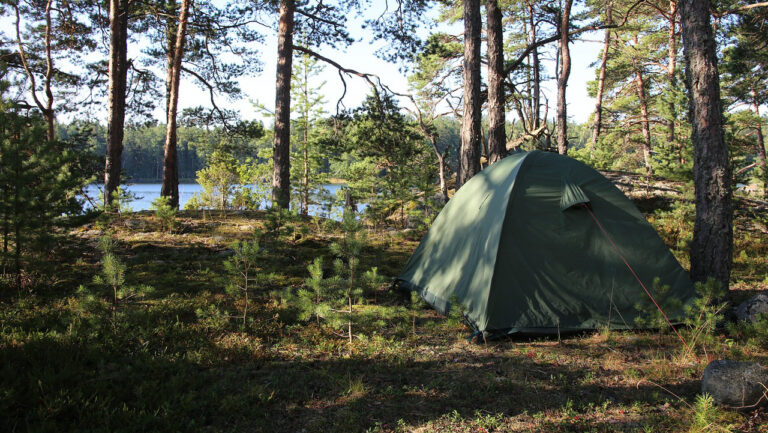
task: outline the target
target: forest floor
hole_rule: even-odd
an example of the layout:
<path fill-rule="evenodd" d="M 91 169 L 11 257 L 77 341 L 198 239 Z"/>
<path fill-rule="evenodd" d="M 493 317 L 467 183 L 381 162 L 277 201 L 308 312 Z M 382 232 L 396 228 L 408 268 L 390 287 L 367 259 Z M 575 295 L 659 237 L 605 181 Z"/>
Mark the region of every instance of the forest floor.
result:
<path fill-rule="evenodd" d="M 309 265 L 316 256 L 332 257 L 329 246 L 341 233 L 315 217 L 293 222 L 294 234 L 261 244 L 257 289 L 252 292 L 250 321 L 226 317 L 238 315 L 244 304 L 224 291 L 229 279 L 223 266 L 234 240 L 249 239 L 267 223 L 265 212 L 205 213 L 181 212 L 175 232 L 165 233 L 151 213 L 128 214 L 106 223 L 91 222 L 73 230 L 51 260 L 55 276 L 44 287 L 0 298 L 0 431 L 79 431 L 408 432 L 502 432 L 725 431 L 768 432 L 768 412 L 765 408 L 737 411 L 713 407 L 699 396 L 701 375 L 708 359 L 750 360 L 768 364 L 768 334 L 750 338 L 723 330 L 698 347 L 698 362 L 685 353 L 679 340 L 667 333 L 601 331 L 560 339 L 509 339 L 481 344 L 466 341 L 471 332 L 457 317 L 444 318 L 428 308 L 414 308 L 384 284 L 354 309 L 364 318 L 355 327 L 351 345 L 327 324 L 299 320 L 280 300 L 281 291 L 303 287 Z M 768 287 L 768 220 L 763 202 L 738 199 L 732 297 L 734 303 Z M 632 188 L 632 197 L 687 268 L 686 243 L 692 228 L 692 206 L 672 184 Z M 396 277 L 417 245 L 419 234 L 402 230 L 370 231 L 359 269 L 377 266 L 380 275 Z M 98 240 L 106 225 L 117 243 L 116 254 L 127 264 L 125 287 L 150 286 L 155 290 L 145 298 L 125 299 L 114 312 L 108 304 L 112 291 L 92 282 L 100 270 Z M 94 302 L 79 286 L 104 293 Z"/>

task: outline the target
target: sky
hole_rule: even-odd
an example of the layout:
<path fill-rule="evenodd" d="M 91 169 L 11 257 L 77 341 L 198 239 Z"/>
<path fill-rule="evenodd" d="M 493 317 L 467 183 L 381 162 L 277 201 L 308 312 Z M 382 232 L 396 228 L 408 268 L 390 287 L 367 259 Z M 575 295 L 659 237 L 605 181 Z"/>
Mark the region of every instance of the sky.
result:
<path fill-rule="evenodd" d="M 576 41 L 571 45 L 572 69 L 567 90 L 568 115 L 570 120 L 579 123 L 586 122 L 595 108 L 595 100 L 587 95 L 586 83 L 595 78 L 595 70 L 589 66 L 597 60 L 601 49 L 602 34 L 592 33 L 585 36 L 589 41 Z M 258 53 L 264 68 L 259 76 L 242 78 L 239 82 L 246 96 L 243 100 L 226 102 L 218 105 L 238 110 L 244 119 L 262 119 L 267 125 L 271 122 L 254 108 L 252 101 L 257 101 L 269 110 L 274 110 L 277 48 L 275 33 L 268 36 Z M 398 65 L 386 62 L 375 56 L 376 51 L 383 43 L 371 43 L 359 40 L 343 51 L 324 47 L 318 51 L 323 55 L 336 61 L 345 67 L 378 75 L 384 84 L 399 93 L 410 93 L 406 75 L 398 69 Z M 314 86 L 324 82 L 325 110 L 330 113 L 336 113 L 336 104 L 343 92 L 343 86 L 337 71 L 333 66 L 327 65 L 323 73 L 317 77 Z M 371 88 L 362 78 L 346 76 L 347 92 L 342 102 L 344 107 L 353 108 L 360 105 Z M 200 89 L 190 79 L 184 79 L 181 84 L 181 95 L 180 104 L 182 108 L 208 104 L 209 97 L 207 92 Z M 542 87 L 550 102 L 549 119 L 555 116 L 556 84 L 554 80 L 547 80 Z M 423 29 L 420 36 L 425 37 L 431 32 L 440 31 L 456 34 L 462 32 L 461 23 L 451 26 L 443 25 L 431 30 Z M 350 19 L 348 28 L 351 35 L 364 35 L 360 20 Z M 553 54 L 546 57 L 550 61 L 543 61 L 549 77 L 554 75 Z M 383 1 L 377 0 L 372 9 L 376 11 L 377 3 L 383 9 Z M 164 107 L 159 107 L 157 117 L 161 118 L 164 113 Z M 400 105 L 407 105 L 409 101 L 402 99 Z"/>
<path fill-rule="evenodd" d="M 268 110 L 274 111 L 277 49 L 276 30 L 265 29 L 266 35 L 263 45 L 259 48 L 258 59 L 262 64 L 262 71 L 258 76 L 240 78 L 240 83 L 245 98 L 233 101 L 217 96 L 217 104 L 221 107 L 237 110 L 244 119 L 259 119 L 268 125 L 273 121 L 255 108 L 253 102 L 258 102 Z M 579 123 L 586 122 L 594 110 L 595 100 L 587 95 L 586 83 L 595 78 L 595 70 L 589 66 L 596 61 L 600 52 L 602 35 L 594 32 L 582 36 L 592 41 L 577 41 L 571 44 L 572 69 L 567 92 L 568 114 L 570 120 Z M 399 70 L 399 65 L 386 62 L 376 57 L 375 52 L 384 45 L 380 42 L 372 44 L 361 39 L 342 51 L 325 47 L 316 50 L 323 55 L 336 61 L 345 67 L 378 75 L 384 84 L 399 93 L 411 93 L 408 88 L 407 76 Z M 343 92 L 343 86 L 336 69 L 329 64 L 314 84 L 324 83 L 325 110 L 332 114 L 336 112 L 336 104 Z M 208 92 L 197 86 L 191 78 L 182 75 L 179 104 L 182 109 L 201 105 L 210 106 Z M 358 107 L 370 90 L 369 85 L 359 77 L 346 77 L 347 91 L 342 103 L 345 108 Z M 462 22 L 451 25 L 443 24 L 431 29 L 421 29 L 418 36 L 425 38 L 432 32 L 440 31 L 456 35 L 463 31 Z M 543 91 L 550 101 L 549 118 L 555 116 L 556 86 L 555 80 L 551 79 L 542 84 Z M 547 76 L 554 76 L 554 44 L 550 44 L 548 54 L 541 56 Z M 353 36 L 366 34 L 366 30 L 362 29 L 362 18 L 349 17 L 348 31 Z M 129 45 L 129 58 L 139 58 L 147 42 Z M 367 13 L 377 15 L 384 10 L 386 0 L 374 0 Z M 13 22 L 8 15 L 0 18 L 4 33 L 8 33 L 13 26 Z M 161 102 L 155 112 L 155 117 L 164 124 L 165 108 Z M 92 114 L 102 122 L 106 122 L 106 103 L 104 109 Z M 165 77 L 164 71 L 156 71 L 161 80 Z M 69 116 L 65 114 L 58 119 L 67 122 Z M 409 105 L 409 100 L 401 99 L 401 105 Z M 435 18 L 439 12 L 435 10 L 429 13 Z M 515 114 L 508 112 L 508 118 L 512 118 Z"/>

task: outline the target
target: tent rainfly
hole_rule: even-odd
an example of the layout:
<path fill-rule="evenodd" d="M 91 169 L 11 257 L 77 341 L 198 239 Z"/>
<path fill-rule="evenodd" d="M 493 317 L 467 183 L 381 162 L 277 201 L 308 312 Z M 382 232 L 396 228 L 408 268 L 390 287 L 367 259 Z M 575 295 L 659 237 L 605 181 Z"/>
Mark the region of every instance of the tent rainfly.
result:
<path fill-rule="evenodd" d="M 466 317 L 476 330 L 488 334 L 524 334 L 541 335 L 597 329 L 606 325 L 616 329 L 635 328 L 635 318 L 639 316 L 638 304 L 652 305 L 652 297 L 673 323 L 679 323 L 684 316 L 683 306 L 693 301 L 696 294 L 691 280 L 655 231 L 629 199 L 607 179 L 595 170 L 571 158 L 548 152 L 533 151 L 514 153 L 471 178 L 454 196 L 440 213 L 395 282 L 398 287 L 418 292 L 423 299 L 441 313 L 448 314 L 453 298 L 464 307 Z M 669 290 L 654 290 L 656 278 Z"/>

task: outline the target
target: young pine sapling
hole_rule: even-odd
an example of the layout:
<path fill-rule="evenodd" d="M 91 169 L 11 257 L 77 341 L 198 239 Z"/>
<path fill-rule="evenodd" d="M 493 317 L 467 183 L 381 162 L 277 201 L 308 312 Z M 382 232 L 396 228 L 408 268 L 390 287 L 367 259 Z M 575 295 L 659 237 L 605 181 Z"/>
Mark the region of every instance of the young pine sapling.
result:
<path fill-rule="evenodd" d="M 349 342 L 352 343 L 352 327 L 353 305 L 354 299 L 362 295 L 362 290 L 360 290 L 357 272 L 357 267 L 362 250 L 366 243 L 366 237 L 359 222 L 355 218 L 353 212 L 345 212 L 343 217 L 342 228 L 344 234 L 342 238 L 339 242 L 335 242 L 330 246 L 331 252 L 339 258 L 333 263 L 338 276 L 346 277 L 343 281 L 346 293 L 348 321 L 347 320 Z"/>
<path fill-rule="evenodd" d="M 242 296 L 244 303 L 242 317 L 244 326 L 246 325 L 249 302 L 249 292 L 254 287 L 251 283 L 255 281 L 257 276 L 256 272 L 257 270 L 256 265 L 259 255 L 259 244 L 257 240 L 251 241 L 237 241 L 233 243 L 231 247 L 235 254 L 225 261 L 224 265 L 231 278 L 230 282 L 226 288 L 227 293 L 235 297 Z"/>
<path fill-rule="evenodd" d="M 150 286 L 146 285 L 134 286 L 129 286 L 125 285 L 127 266 L 118 256 L 115 251 L 116 244 L 112 237 L 108 235 L 103 235 L 99 240 L 99 248 L 102 252 L 101 267 L 100 273 L 94 277 L 94 283 L 101 286 L 106 286 L 112 290 L 113 316 L 114 316 L 120 303 L 137 296 L 146 296 L 151 294 L 155 290 Z M 83 296 L 89 295 L 82 285 L 80 292 Z"/>
<path fill-rule="evenodd" d="M 170 199 L 165 196 L 161 196 L 152 201 L 151 208 L 154 212 L 155 216 L 160 222 L 161 226 L 161 230 L 171 232 L 174 228 L 176 224 L 176 211 L 170 204 Z"/>

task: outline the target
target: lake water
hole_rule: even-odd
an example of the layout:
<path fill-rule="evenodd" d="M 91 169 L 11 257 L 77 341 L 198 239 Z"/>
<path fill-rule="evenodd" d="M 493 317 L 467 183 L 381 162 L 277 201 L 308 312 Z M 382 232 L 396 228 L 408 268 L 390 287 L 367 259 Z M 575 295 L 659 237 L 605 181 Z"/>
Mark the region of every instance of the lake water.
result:
<path fill-rule="evenodd" d="M 150 210 L 151 202 L 160 196 L 161 183 L 147 183 L 145 184 L 138 184 L 122 185 L 124 189 L 136 198 L 128 204 L 133 211 Z M 185 205 L 194 194 L 202 191 L 202 187 L 198 184 L 179 184 L 180 208 L 183 209 Z M 85 192 L 93 203 L 100 203 L 100 199 L 103 189 L 103 184 L 91 184 L 86 187 Z M 310 205 L 309 211 L 310 215 L 329 217 L 333 215 L 327 215 L 328 211 L 323 209 L 322 205 Z M 334 196 L 345 185 L 335 184 L 327 184 L 322 187 Z M 263 202 L 260 207 L 263 209 L 269 206 L 269 203 Z M 366 206 L 363 204 L 358 205 L 358 211 L 362 211 Z M 86 208 L 91 207 L 90 203 L 86 201 Z"/>

